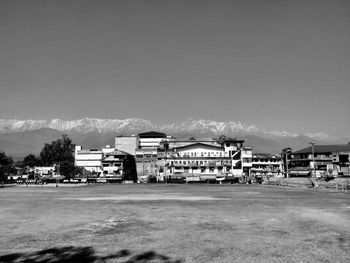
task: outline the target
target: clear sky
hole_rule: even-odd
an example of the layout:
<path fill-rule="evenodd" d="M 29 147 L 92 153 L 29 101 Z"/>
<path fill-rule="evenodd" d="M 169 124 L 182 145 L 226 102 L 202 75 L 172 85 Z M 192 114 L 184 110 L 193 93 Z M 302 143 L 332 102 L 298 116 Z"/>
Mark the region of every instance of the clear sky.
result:
<path fill-rule="evenodd" d="M 298 133 L 313 132 L 325 132 L 337 136 L 350 135 L 350 0 L 244 0 L 240 1 L 200 0 L 151 0 L 137 1 L 97 0 L 93 1 L 57 0 L 28 1 L 0 0 L 0 118 L 37 119 L 75 119 L 84 117 L 115 118 L 119 119 L 137 117 L 148 119 L 157 124 L 185 121 L 190 117 L 227 121 L 233 120 L 255 125 L 262 130 L 285 130 Z"/>

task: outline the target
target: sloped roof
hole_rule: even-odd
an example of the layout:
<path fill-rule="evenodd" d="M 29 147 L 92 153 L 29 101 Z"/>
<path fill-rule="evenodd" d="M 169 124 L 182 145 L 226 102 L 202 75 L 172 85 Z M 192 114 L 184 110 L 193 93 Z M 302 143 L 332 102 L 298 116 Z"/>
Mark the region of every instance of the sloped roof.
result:
<path fill-rule="evenodd" d="M 187 148 L 202 147 L 209 148 L 217 150 L 223 150 L 221 151 L 225 150 L 221 147 L 208 144 L 200 143 L 194 143 L 192 144 L 187 145 L 183 146 L 173 148 L 175 149 L 180 149 L 182 150 Z"/>
<path fill-rule="evenodd" d="M 110 156 L 121 155 L 126 155 L 124 156 L 132 155 L 128 153 L 117 149 L 112 152 L 106 153 L 106 156 Z"/>
<path fill-rule="evenodd" d="M 319 145 L 315 144 L 314 147 L 314 152 L 317 153 L 328 153 L 345 152 L 350 152 L 350 145 Z M 312 146 L 310 146 L 305 148 L 304 148 L 293 153 L 295 154 L 312 153 Z"/>

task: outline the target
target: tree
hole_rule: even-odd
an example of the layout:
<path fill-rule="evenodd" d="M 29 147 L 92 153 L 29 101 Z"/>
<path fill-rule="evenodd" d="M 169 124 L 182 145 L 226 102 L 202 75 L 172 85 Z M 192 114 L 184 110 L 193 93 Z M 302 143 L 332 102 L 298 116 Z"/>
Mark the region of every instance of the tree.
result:
<path fill-rule="evenodd" d="M 221 145 L 222 144 L 226 141 L 235 140 L 234 138 L 230 137 L 227 136 L 223 134 L 224 135 L 220 135 L 218 139 L 218 141 Z"/>
<path fill-rule="evenodd" d="M 52 142 L 50 144 L 46 143 L 40 154 L 43 166 L 44 165 L 50 166 L 55 165 L 58 167 L 58 172 L 68 178 L 70 178 L 74 173 L 75 168 L 74 165 L 74 148 L 75 146 L 67 135 L 62 135 L 62 138 Z"/>
<path fill-rule="evenodd" d="M 4 184 L 5 180 L 6 181 L 9 174 L 14 172 L 15 170 L 13 165 L 13 161 L 11 157 L 6 156 L 6 155 L 4 152 L 0 151 L 0 180 L 1 184 Z"/>
<path fill-rule="evenodd" d="M 26 156 L 23 161 L 23 164 L 26 168 L 27 166 L 32 168 L 36 166 L 40 166 L 41 164 L 41 160 L 37 158 L 32 154 L 30 154 Z"/>
<path fill-rule="evenodd" d="M 227 140 L 227 136 L 225 135 L 220 135 L 218 139 L 218 141 L 221 145 L 223 143 Z"/>

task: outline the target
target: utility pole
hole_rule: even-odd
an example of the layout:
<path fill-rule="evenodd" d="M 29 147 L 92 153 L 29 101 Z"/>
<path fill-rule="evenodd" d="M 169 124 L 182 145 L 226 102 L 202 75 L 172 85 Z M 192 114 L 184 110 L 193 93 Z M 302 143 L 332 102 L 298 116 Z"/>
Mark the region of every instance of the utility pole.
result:
<path fill-rule="evenodd" d="M 58 176 L 60 176 L 60 162 L 57 166 Z M 59 181 L 58 177 L 56 177 L 56 187 L 58 187 L 58 183 Z"/>
<path fill-rule="evenodd" d="M 142 176 L 144 179 L 144 161 L 145 155 L 143 150 L 142 164 Z"/>
<path fill-rule="evenodd" d="M 283 150 L 282 148 L 281 159 L 284 155 L 285 157 L 284 156 L 285 160 L 285 169 L 284 169 L 286 173 L 285 175 L 288 179 L 289 175 L 288 159 L 288 155 L 292 154 L 292 149 L 290 148 L 284 148 Z"/>
<path fill-rule="evenodd" d="M 312 177 L 316 178 L 316 171 L 315 156 L 315 151 L 314 147 L 315 149 L 314 145 L 317 143 L 313 142 L 308 143 L 311 144 L 312 150 L 313 167 L 313 175 Z"/>
<path fill-rule="evenodd" d="M 166 184 L 167 182 L 167 146 L 166 144 L 164 145 L 165 147 L 164 151 L 165 150 L 164 165 L 164 176 Z"/>
<path fill-rule="evenodd" d="M 289 154 L 287 151 L 286 156 L 286 177 L 289 178 L 288 164 L 288 154 Z"/>

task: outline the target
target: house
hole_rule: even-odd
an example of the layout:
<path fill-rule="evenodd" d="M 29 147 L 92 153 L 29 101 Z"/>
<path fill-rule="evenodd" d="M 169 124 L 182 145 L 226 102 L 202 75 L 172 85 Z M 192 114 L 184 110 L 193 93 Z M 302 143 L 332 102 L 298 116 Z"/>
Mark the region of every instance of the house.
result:
<path fill-rule="evenodd" d="M 99 178 L 100 181 L 103 180 L 107 182 L 125 181 L 129 181 L 136 182 L 137 178 L 135 160 L 134 156 L 126 152 L 119 150 L 115 149 L 114 151 L 106 153 L 106 156 L 101 160 L 102 166 L 102 172 Z"/>
<path fill-rule="evenodd" d="M 201 143 L 194 143 L 189 145 L 173 148 L 169 151 L 170 153 L 169 158 L 166 159 L 166 166 L 165 173 L 168 175 L 181 175 L 186 177 L 193 176 L 202 176 L 198 180 L 204 179 L 207 180 L 212 179 L 216 180 L 216 175 L 225 175 L 227 171 L 226 170 L 228 163 L 225 163 L 225 153 L 222 147 Z"/>
<path fill-rule="evenodd" d="M 315 144 L 315 145 L 307 147 L 297 151 L 293 152 L 290 160 L 288 164 L 288 169 L 291 176 L 298 176 L 306 174 L 316 176 L 316 177 L 329 176 L 350 175 L 350 145 L 319 145 Z"/>
<path fill-rule="evenodd" d="M 254 153 L 252 157 L 252 162 L 251 175 L 256 176 L 262 176 L 264 175 L 277 177 L 279 176 L 283 177 L 282 170 L 282 166 L 281 157 L 277 155 L 266 153 Z"/>

